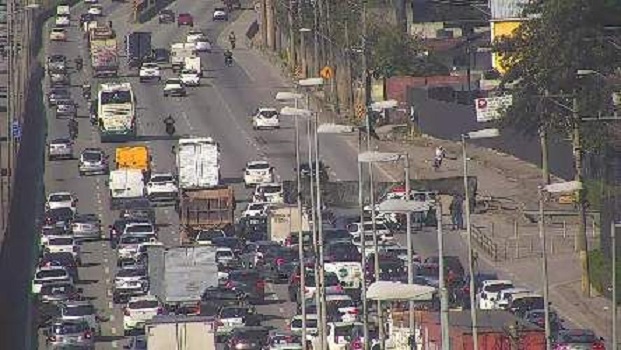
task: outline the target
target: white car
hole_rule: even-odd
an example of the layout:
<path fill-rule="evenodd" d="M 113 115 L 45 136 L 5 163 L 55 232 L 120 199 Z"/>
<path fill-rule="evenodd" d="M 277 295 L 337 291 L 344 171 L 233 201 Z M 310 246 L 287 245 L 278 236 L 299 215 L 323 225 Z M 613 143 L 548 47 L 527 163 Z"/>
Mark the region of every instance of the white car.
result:
<path fill-rule="evenodd" d="M 477 296 L 479 307 L 479 309 L 483 310 L 487 310 L 496 309 L 496 307 L 501 291 L 514 288 L 513 282 L 509 280 L 483 280 Z"/>
<path fill-rule="evenodd" d="M 160 81 L 161 79 L 161 71 L 159 65 L 156 63 L 143 63 L 141 67 L 139 72 L 139 76 L 140 82 L 142 82 L 150 80 L 156 80 Z"/>
<path fill-rule="evenodd" d="M 140 235 L 151 236 L 156 239 L 156 234 L 155 227 L 150 223 L 141 221 L 139 222 L 131 222 L 126 224 L 123 231 L 122 235 Z"/>
<path fill-rule="evenodd" d="M 186 36 L 186 42 L 196 42 L 196 40 L 204 36 L 204 34 L 199 30 L 190 30 Z"/>
<path fill-rule="evenodd" d="M 48 236 L 45 244 L 44 251 L 47 253 L 71 253 L 76 261 L 78 265 L 81 265 L 80 252 L 80 247 L 73 237 L 65 235 L 63 236 Z"/>
<path fill-rule="evenodd" d="M 183 69 L 180 73 L 180 79 L 182 83 L 186 86 L 199 86 L 200 84 L 200 73 L 194 70 L 190 69 Z"/>
<path fill-rule="evenodd" d="M 124 331 L 124 335 L 127 336 L 134 330 L 139 329 L 144 329 L 145 322 L 154 318 L 154 317 L 163 313 L 163 309 L 156 297 L 148 295 L 144 296 L 132 297 L 124 309 L 123 325 Z"/>
<path fill-rule="evenodd" d="M 217 318 L 219 323 L 218 333 L 225 334 L 230 332 L 234 329 L 246 326 L 246 322 L 249 315 L 249 310 L 247 307 L 237 306 L 230 306 L 224 307 L 218 312 Z"/>
<path fill-rule="evenodd" d="M 267 216 L 269 209 L 269 203 L 249 203 L 242 215 L 244 217 L 263 217 Z"/>
<path fill-rule="evenodd" d="M 212 48 L 212 44 L 206 36 L 201 36 L 194 41 L 196 51 L 199 52 L 211 52 Z"/>
<path fill-rule="evenodd" d="M 280 129 L 280 121 L 279 114 L 277 110 L 273 108 L 259 108 L 253 116 L 252 119 L 252 123 L 253 129 L 257 130 L 263 128 Z"/>
<path fill-rule="evenodd" d="M 102 6 L 98 4 L 93 4 L 95 5 L 91 5 L 87 11 L 88 14 L 95 16 L 102 16 L 103 14 L 103 8 Z"/>
<path fill-rule="evenodd" d="M 138 235 L 129 234 L 125 234 L 120 236 L 119 242 L 117 246 L 117 254 L 119 259 L 124 258 L 134 258 L 139 256 L 140 252 L 141 246 L 150 242 L 155 242 L 157 239 L 153 236 L 136 234 Z"/>
<path fill-rule="evenodd" d="M 228 21 L 228 14 L 226 9 L 222 7 L 218 7 L 214 9 L 213 16 L 213 21 L 220 20 Z"/>
<path fill-rule="evenodd" d="M 227 265 L 234 260 L 235 260 L 235 256 L 233 251 L 231 248 L 227 247 L 218 247 L 216 250 L 216 263 L 218 264 Z"/>
<path fill-rule="evenodd" d="M 373 222 L 365 221 L 364 226 L 359 223 L 353 223 L 348 225 L 347 228 L 348 232 L 354 237 L 359 236 L 362 231 L 369 232 L 373 232 Z M 375 221 L 375 231 L 377 232 L 378 236 L 386 240 L 394 238 L 390 230 L 385 224 L 381 222 Z"/>
<path fill-rule="evenodd" d="M 117 271 L 114 280 L 114 289 L 117 291 L 131 292 L 134 295 L 143 295 L 147 293 L 149 287 L 148 280 L 148 276 L 146 270 L 142 268 L 130 267 L 132 268 L 123 268 Z"/>
<path fill-rule="evenodd" d="M 244 183 L 246 187 L 254 186 L 255 185 L 265 183 L 270 183 L 274 181 L 274 168 L 266 161 L 249 161 L 246 165 L 244 172 Z"/>
<path fill-rule="evenodd" d="M 65 27 L 70 26 L 70 20 L 69 16 L 61 15 L 60 15 L 55 18 L 55 23 L 56 27 Z"/>
<path fill-rule="evenodd" d="M 47 198 L 46 204 L 45 206 L 46 210 L 62 208 L 70 208 L 75 213 L 77 210 L 77 204 L 78 200 L 71 193 L 67 192 L 57 192 L 53 193 L 50 193 Z"/>
<path fill-rule="evenodd" d="M 186 96 L 186 91 L 183 83 L 180 79 L 176 79 L 175 78 L 171 79 L 167 79 L 165 84 L 164 86 L 163 93 L 165 97 L 170 96 Z"/>
<path fill-rule="evenodd" d="M 162 199 L 176 199 L 178 192 L 178 187 L 176 183 L 175 178 L 171 173 L 157 173 L 152 175 L 147 185 L 147 194 L 149 198 L 153 200 Z"/>
<path fill-rule="evenodd" d="M 44 266 L 46 267 L 41 267 L 36 270 L 35 273 L 32 284 L 32 293 L 39 294 L 43 285 L 59 282 L 68 282 L 72 283 L 73 281 L 71 277 L 64 267 L 60 266 Z"/>
<path fill-rule="evenodd" d="M 253 202 L 283 203 L 284 203 L 284 193 L 283 189 L 282 184 L 278 183 L 265 183 L 257 185 L 253 197 Z"/>
<path fill-rule="evenodd" d="M 64 28 L 58 27 L 56 27 L 51 29 L 50 33 L 49 38 L 52 41 L 66 41 L 67 39 L 67 34 Z"/>

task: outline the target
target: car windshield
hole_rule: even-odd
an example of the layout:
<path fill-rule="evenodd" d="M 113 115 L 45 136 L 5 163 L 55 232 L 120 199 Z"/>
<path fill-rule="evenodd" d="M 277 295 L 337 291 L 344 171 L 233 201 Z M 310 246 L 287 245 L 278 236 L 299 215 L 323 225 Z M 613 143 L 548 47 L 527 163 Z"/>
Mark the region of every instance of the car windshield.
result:
<path fill-rule="evenodd" d="M 61 295 L 71 293 L 73 290 L 73 285 L 69 284 L 47 284 L 49 285 L 44 285 L 41 289 L 41 294 L 44 295 Z"/>
<path fill-rule="evenodd" d="M 145 236 L 122 236 L 120 242 L 120 244 L 130 245 L 135 244 L 139 244 L 147 242 L 149 238 Z"/>
<path fill-rule="evenodd" d="M 247 165 L 247 169 L 250 170 L 265 170 L 270 168 L 270 165 L 267 163 L 251 163 Z"/>
<path fill-rule="evenodd" d="M 135 269 L 131 268 L 133 269 L 122 269 L 118 271 L 116 277 L 123 277 L 121 278 L 128 277 L 142 277 L 147 275 L 145 270 L 141 269 Z"/>
<path fill-rule="evenodd" d="M 151 177 L 151 178 L 150 182 L 157 183 L 162 183 L 173 182 L 174 180 L 172 176 L 168 175 L 158 175 Z"/>
<path fill-rule="evenodd" d="M 417 275 L 420 276 L 430 277 L 434 278 L 438 278 L 439 274 L 439 270 L 438 266 L 432 265 L 428 265 L 430 266 L 422 266 L 417 269 Z"/>
<path fill-rule="evenodd" d="M 67 194 L 56 194 L 54 195 L 50 195 L 48 200 L 50 201 L 48 202 L 62 202 L 71 201 L 71 196 Z"/>
<path fill-rule="evenodd" d="M 132 301 L 128 304 L 128 308 L 131 309 L 153 309 L 158 307 L 158 302 L 154 300 L 138 300 L 136 301 Z"/>
<path fill-rule="evenodd" d="M 219 11 L 223 12 L 227 11 L 224 9 L 226 8 L 218 7 L 213 10 L 215 11 Z"/>
<path fill-rule="evenodd" d="M 133 225 L 126 228 L 126 233 L 151 233 L 153 232 L 153 228 L 151 225 L 147 224 L 141 224 L 139 225 Z"/>
<path fill-rule="evenodd" d="M 264 206 L 263 204 L 250 204 L 248 208 L 248 210 L 255 211 L 261 210 L 265 207 Z"/>
<path fill-rule="evenodd" d="M 91 315 L 95 314 L 95 309 L 93 305 L 86 304 L 88 305 L 70 305 L 65 307 L 63 313 L 66 316 L 84 316 Z"/>
<path fill-rule="evenodd" d="M 100 161 L 102 157 L 100 152 L 84 152 L 82 155 L 83 160 L 86 161 L 92 162 L 96 162 Z"/>
<path fill-rule="evenodd" d="M 349 325 L 343 325 L 337 326 L 334 328 L 336 337 L 344 337 L 351 336 L 353 332 L 356 325 L 351 324 Z"/>
<path fill-rule="evenodd" d="M 332 307 L 337 309 L 344 308 L 348 308 L 355 307 L 353 300 L 349 299 L 339 299 L 337 300 L 328 300 L 327 303 L 329 308 Z"/>
<path fill-rule="evenodd" d="M 130 91 L 113 91 L 109 92 L 101 92 L 100 99 L 99 103 L 103 105 L 104 104 L 124 104 L 132 102 L 131 93 Z"/>
<path fill-rule="evenodd" d="M 279 185 L 273 185 L 269 186 L 262 186 L 261 189 L 262 192 L 268 194 L 274 194 L 278 193 L 282 191 L 282 187 Z"/>
<path fill-rule="evenodd" d="M 297 317 L 292 320 L 291 324 L 291 328 L 302 328 L 302 319 L 301 317 Z M 307 317 L 306 323 L 306 327 L 311 328 L 317 328 L 318 324 L 317 319 L 308 319 Z"/>
<path fill-rule="evenodd" d="M 63 269 L 52 269 L 50 270 L 44 270 L 37 272 L 35 278 L 38 279 L 42 279 L 57 278 L 66 277 L 67 275 L 66 271 Z"/>
<path fill-rule="evenodd" d="M 197 236 L 197 240 L 206 241 L 210 241 L 215 238 L 224 237 L 224 233 L 220 231 L 200 231 Z"/>
<path fill-rule="evenodd" d="M 69 334 L 80 333 L 85 331 L 86 325 L 83 323 L 65 323 L 61 324 L 56 324 L 52 326 L 51 333 L 56 334 Z"/>
<path fill-rule="evenodd" d="M 580 332 L 573 332 L 569 331 L 561 334 L 560 337 L 560 343 L 572 343 L 591 344 L 597 340 L 594 333 L 588 331 Z"/>
<path fill-rule="evenodd" d="M 48 244 L 51 245 L 59 245 L 61 246 L 72 245 L 75 243 L 74 242 L 73 238 L 69 237 L 61 237 L 57 238 L 51 238 L 48 240 Z"/>
<path fill-rule="evenodd" d="M 238 318 L 247 316 L 248 310 L 245 308 L 223 308 L 220 314 L 221 319 L 222 318 Z"/>
<path fill-rule="evenodd" d="M 513 286 L 512 284 L 498 283 L 499 284 L 494 284 L 486 287 L 485 290 L 486 292 L 491 293 L 496 293 L 509 288 L 512 288 Z"/>
<path fill-rule="evenodd" d="M 231 251 L 217 251 L 216 254 L 216 259 L 222 258 L 226 258 L 230 257 L 231 259 L 233 256 L 233 252 Z"/>
<path fill-rule="evenodd" d="M 166 81 L 166 84 L 173 85 L 179 85 L 181 84 L 181 80 L 177 79 L 170 79 Z"/>
<path fill-rule="evenodd" d="M 278 113 L 277 111 L 269 110 L 262 110 L 264 111 L 260 111 L 260 115 L 266 118 L 270 118 L 274 117 L 278 115 Z"/>
<path fill-rule="evenodd" d="M 184 69 L 181 74 L 192 75 L 198 74 L 197 73 L 197 71 L 192 69 Z"/>

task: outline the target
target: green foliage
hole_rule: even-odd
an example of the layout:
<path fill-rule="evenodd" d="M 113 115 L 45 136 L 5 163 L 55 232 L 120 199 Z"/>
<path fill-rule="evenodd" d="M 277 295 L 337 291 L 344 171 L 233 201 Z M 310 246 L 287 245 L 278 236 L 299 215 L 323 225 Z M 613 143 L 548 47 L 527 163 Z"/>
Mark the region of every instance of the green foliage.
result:
<path fill-rule="evenodd" d="M 368 32 L 367 43 L 371 49 L 369 52 L 369 69 L 379 76 L 390 77 L 396 75 L 429 76 L 448 73 L 448 68 L 436 61 L 433 56 L 429 56 L 419 40 L 400 30 L 398 26 L 389 23 L 378 18 L 370 21 Z"/>
<path fill-rule="evenodd" d="M 589 252 L 589 269 L 593 288 L 603 295 L 610 297 L 611 295 L 612 266 L 611 259 L 606 256 L 601 250 L 594 250 Z M 617 296 L 618 304 L 621 303 L 621 274 L 618 272 L 621 271 L 621 256 L 617 252 Z"/>
<path fill-rule="evenodd" d="M 503 79 L 503 87 L 511 86 L 514 103 L 505 113 L 504 122 L 518 127 L 526 133 L 534 133 L 540 126 L 567 135 L 567 131 L 577 122 L 571 112 L 573 95 L 577 97 L 578 115 L 583 116 L 607 115 L 610 92 L 605 86 L 600 75 L 578 76 L 578 70 L 594 70 L 605 75 L 610 73 L 619 66 L 620 56 L 614 47 L 609 43 L 602 19 L 608 8 L 606 4 L 607 0 L 548 0 L 535 3 L 525 8 L 523 17 L 530 18 L 522 24 L 510 38 L 503 38 L 494 44 L 494 50 L 501 55 L 503 66 L 509 68 Z M 594 127 L 586 126 L 581 130 L 586 138 L 585 145 L 596 146 L 596 142 L 589 143 L 588 138 L 598 138 L 601 142 L 605 127 L 600 123 Z"/>

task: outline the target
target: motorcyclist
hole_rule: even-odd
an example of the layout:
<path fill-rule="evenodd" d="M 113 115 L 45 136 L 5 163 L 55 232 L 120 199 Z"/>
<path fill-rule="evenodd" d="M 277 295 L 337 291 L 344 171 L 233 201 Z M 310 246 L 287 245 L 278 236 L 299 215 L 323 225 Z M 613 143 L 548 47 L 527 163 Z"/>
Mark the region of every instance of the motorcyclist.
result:
<path fill-rule="evenodd" d="M 174 134 L 175 130 L 175 125 L 174 127 L 175 122 L 174 118 L 170 115 L 168 117 L 164 119 L 165 126 L 166 130 L 166 133 L 170 135 Z"/>
<path fill-rule="evenodd" d="M 82 93 L 85 99 L 90 100 L 91 92 L 91 85 L 87 83 L 86 83 L 82 85 Z"/>
<path fill-rule="evenodd" d="M 83 67 L 83 61 L 81 57 L 76 57 L 74 61 L 76 66 L 76 70 L 81 71 Z"/>
<path fill-rule="evenodd" d="M 68 123 L 68 125 L 69 133 L 72 139 L 74 139 L 77 137 L 78 131 L 78 122 L 76 119 L 72 118 L 71 118 Z"/>
<path fill-rule="evenodd" d="M 230 50 L 226 50 L 224 53 L 225 60 L 225 64 L 228 65 L 230 65 L 231 64 L 233 59 L 233 55 L 231 51 Z"/>
<path fill-rule="evenodd" d="M 231 45 L 231 49 L 235 49 L 236 38 L 235 35 L 234 31 L 231 31 L 228 37 Z"/>

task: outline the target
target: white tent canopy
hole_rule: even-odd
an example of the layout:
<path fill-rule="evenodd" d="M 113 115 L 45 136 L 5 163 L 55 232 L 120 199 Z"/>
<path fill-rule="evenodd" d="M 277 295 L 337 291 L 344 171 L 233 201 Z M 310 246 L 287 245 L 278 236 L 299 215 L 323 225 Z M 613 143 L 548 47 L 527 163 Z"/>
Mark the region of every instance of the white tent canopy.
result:
<path fill-rule="evenodd" d="M 387 199 L 382 202 L 377 206 L 377 210 L 381 212 L 396 213 L 419 212 L 424 211 L 428 211 L 430 206 L 428 202 L 411 201 L 407 201 L 402 199 Z"/>
<path fill-rule="evenodd" d="M 369 299 L 384 301 L 409 300 L 416 301 L 432 301 L 433 295 L 436 291 L 436 288 L 423 285 L 411 284 L 405 284 L 397 282 L 383 281 L 378 281 L 370 285 L 365 296 Z"/>

